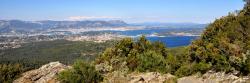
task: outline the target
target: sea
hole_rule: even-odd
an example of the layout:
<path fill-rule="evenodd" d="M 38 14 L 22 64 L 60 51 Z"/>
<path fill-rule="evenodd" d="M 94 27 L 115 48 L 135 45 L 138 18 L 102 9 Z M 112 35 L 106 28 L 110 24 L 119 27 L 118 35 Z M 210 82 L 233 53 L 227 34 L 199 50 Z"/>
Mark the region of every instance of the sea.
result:
<path fill-rule="evenodd" d="M 165 32 L 166 30 L 170 30 L 168 29 L 149 29 L 147 30 L 138 30 L 122 31 L 113 31 L 111 32 L 119 33 L 119 34 L 137 38 L 141 36 L 141 35 L 145 35 L 146 36 L 148 40 L 153 41 L 159 41 L 163 43 L 168 47 L 173 48 L 173 47 L 186 46 L 191 44 L 193 40 L 195 40 L 199 38 L 199 36 L 151 36 L 152 34 Z"/>
<path fill-rule="evenodd" d="M 187 46 L 192 43 L 192 41 L 199 38 L 199 36 L 170 36 L 166 37 L 147 37 L 147 39 L 149 39 L 151 41 L 159 41 L 165 44 L 166 46 L 171 48 L 176 47 L 183 46 Z"/>

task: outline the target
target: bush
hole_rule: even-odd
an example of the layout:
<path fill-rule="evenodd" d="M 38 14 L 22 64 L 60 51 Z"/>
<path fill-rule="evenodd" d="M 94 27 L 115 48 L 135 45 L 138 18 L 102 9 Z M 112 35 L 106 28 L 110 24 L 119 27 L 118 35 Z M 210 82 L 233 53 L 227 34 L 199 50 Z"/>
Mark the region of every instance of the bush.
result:
<path fill-rule="evenodd" d="M 138 55 L 139 65 L 137 66 L 137 70 L 139 70 L 141 72 L 151 71 L 158 72 L 166 73 L 166 65 L 164 57 L 160 55 L 153 51 L 148 51 L 140 55 Z"/>
<path fill-rule="evenodd" d="M 192 67 L 192 65 L 191 64 L 187 64 L 182 66 L 175 72 L 175 75 L 179 77 L 187 76 L 193 74 Z"/>
<path fill-rule="evenodd" d="M 15 79 L 20 76 L 20 75 L 24 70 L 22 65 L 18 64 L 0 64 L 0 83 L 10 83 Z"/>
<path fill-rule="evenodd" d="M 179 68 L 180 64 L 180 60 L 177 60 L 177 57 L 175 55 L 169 54 L 166 58 L 166 60 L 165 60 L 168 67 L 167 70 L 169 73 L 174 74 L 175 71 Z"/>
<path fill-rule="evenodd" d="M 193 71 L 202 73 L 202 74 L 209 70 L 210 70 L 212 65 L 208 63 L 202 62 L 198 62 L 200 63 L 195 63 L 193 66 Z"/>
<path fill-rule="evenodd" d="M 233 64 L 230 64 L 228 59 L 224 56 L 220 55 L 216 55 L 218 56 L 214 56 L 216 57 L 212 59 L 214 60 L 211 62 L 213 66 L 213 69 L 217 71 L 219 71 L 230 72 L 231 68 L 231 65 Z"/>
<path fill-rule="evenodd" d="M 99 72 L 94 69 L 96 68 L 92 65 L 81 60 L 79 60 L 75 62 L 72 69 L 69 69 L 64 71 L 59 74 L 59 79 L 61 82 L 70 83 L 97 83 L 102 81 L 103 79 L 103 78 Z"/>
<path fill-rule="evenodd" d="M 114 47 L 106 49 L 101 56 L 96 59 L 96 64 L 99 64 L 105 62 L 109 62 L 109 66 L 110 64 L 113 68 L 113 71 L 115 71 L 122 68 L 116 68 L 120 66 L 116 66 L 118 63 L 118 65 L 124 62 L 128 63 L 126 65 L 129 69 L 129 71 L 134 71 L 136 70 L 142 72 L 147 72 L 145 71 L 154 72 L 166 72 L 166 57 L 168 54 L 167 49 L 163 43 L 159 42 L 151 42 L 147 40 L 145 36 L 143 36 L 138 39 L 139 40 L 134 40 L 130 38 L 125 38 L 118 42 Z M 112 60 L 116 58 L 120 58 L 118 59 L 123 61 L 117 61 L 117 63 L 114 63 Z"/>

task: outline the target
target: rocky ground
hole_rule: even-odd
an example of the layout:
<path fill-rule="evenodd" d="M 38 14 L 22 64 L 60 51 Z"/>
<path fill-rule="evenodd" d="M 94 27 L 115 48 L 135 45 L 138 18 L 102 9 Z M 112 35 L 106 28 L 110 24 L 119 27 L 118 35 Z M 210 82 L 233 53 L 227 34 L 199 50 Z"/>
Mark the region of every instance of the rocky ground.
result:
<path fill-rule="evenodd" d="M 216 72 L 210 71 L 205 74 L 201 75 L 195 75 L 179 78 L 170 74 L 161 74 L 156 72 L 152 72 L 142 73 L 134 72 L 129 74 L 125 74 L 120 72 L 115 72 L 105 74 L 104 77 L 104 83 L 177 83 L 175 82 L 180 83 L 250 83 L 250 77 L 248 76 L 236 76 L 237 72 L 235 73 L 231 73 L 227 74 L 223 72 Z M 15 80 L 14 83 L 59 83 L 61 82 L 56 79 L 58 74 L 58 73 L 66 69 L 70 68 L 70 66 L 67 66 L 58 62 L 51 62 L 51 63 L 44 65 L 38 69 L 33 70 L 23 73 L 21 77 Z"/>
<path fill-rule="evenodd" d="M 241 77 L 236 76 L 233 74 L 227 74 L 224 72 L 207 72 L 207 73 L 201 76 L 193 75 L 194 76 L 183 77 L 178 79 L 177 82 L 180 83 L 250 83 L 249 76 L 245 76 Z"/>
<path fill-rule="evenodd" d="M 56 78 L 56 77 L 58 74 L 60 72 L 68 68 L 71 68 L 67 66 L 58 62 L 51 62 L 51 63 L 44 65 L 38 69 L 33 70 L 26 72 L 21 75 L 23 76 L 19 78 L 14 81 L 13 83 L 60 83 Z"/>

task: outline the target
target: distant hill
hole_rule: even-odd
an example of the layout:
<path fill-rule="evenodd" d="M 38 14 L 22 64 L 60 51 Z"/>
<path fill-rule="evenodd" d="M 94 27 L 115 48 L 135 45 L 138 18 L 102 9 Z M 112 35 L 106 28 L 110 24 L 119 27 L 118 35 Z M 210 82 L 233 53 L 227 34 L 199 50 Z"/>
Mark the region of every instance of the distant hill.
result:
<path fill-rule="evenodd" d="M 30 21 L 12 20 L 0 20 L 0 32 L 14 32 L 12 31 L 21 32 L 31 32 L 43 30 L 59 28 L 84 28 L 101 27 L 114 27 L 127 26 L 128 24 L 124 22 L 119 20 L 105 21 Z"/>
<path fill-rule="evenodd" d="M 168 23 L 154 22 L 147 22 L 143 23 L 133 23 L 133 25 L 149 26 L 152 27 L 161 27 L 176 28 L 203 28 L 207 26 L 209 24 L 205 24 L 193 23 Z"/>

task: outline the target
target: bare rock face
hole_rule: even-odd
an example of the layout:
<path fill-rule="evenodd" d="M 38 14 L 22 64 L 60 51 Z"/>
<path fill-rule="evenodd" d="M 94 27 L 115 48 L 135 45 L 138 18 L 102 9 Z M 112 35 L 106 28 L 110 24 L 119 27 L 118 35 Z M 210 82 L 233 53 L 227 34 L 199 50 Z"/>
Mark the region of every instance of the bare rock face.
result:
<path fill-rule="evenodd" d="M 148 73 L 134 74 L 133 74 L 129 76 L 130 78 L 130 79 L 129 83 L 165 83 L 163 82 L 170 83 L 170 82 L 174 83 L 175 76 L 174 76 L 170 74 L 162 74 L 155 72 L 150 72 Z"/>
<path fill-rule="evenodd" d="M 21 75 L 23 76 L 19 78 L 12 83 L 57 83 L 60 81 L 56 80 L 56 75 L 57 77 L 58 73 L 64 70 L 69 68 L 69 67 L 65 65 L 58 62 L 51 62 L 51 63 L 44 65 L 38 69 L 33 70 L 26 72 Z"/>
<path fill-rule="evenodd" d="M 176 77 L 170 74 L 161 74 L 156 72 L 140 73 L 136 73 L 136 72 L 125 75 L 119 75 L 119 73 L 115 72 L 117 73 L 113 72 L 112 75 L 108 75 L 106 78 L 106 80 L 104 80 L 104 83 L 175 83 L 176 81 L 175 82 Z"/>
<path fill-rule="evenodd" d="M 224 72 L 208 72 L 203 75 L 201 76 L 194 76 L 196 75 L 184 77 L 178 79 L 178 83 L 249 83 L 250 81 L 249 77 L 247 76 L 240 77 L 236 76 L 235 75 L 231 73 L 227 74 Z"/>
<path fill-rule="evenodd" d="M 187 77 L 183 77 L 178 79 L 177 83 L 203 83 L 202 79 L 195 76 L 189 76 Z M 210 82 L 213 83 L 217 83 L 215 82 Z"/>
<path fill-rule="evenodd" d="M 115 71 L 114 72 L 106 74 L 105 77 L 105 79 L 103 83 L 250 83 L 250 77 L 248 76 L 236 76 L 237 74 L 232 73 L 228 73 L 228 74 L 224 72 L 215 72 L 211 71 L 206 73 L 202 75 L 193 75 L 180 78 L 178 78 L 170 74 L 161 74 L 157 72 L 153 72 L 141 73 L 135 72 L 127 74 L 121 73 L 123 72 Z"/>

